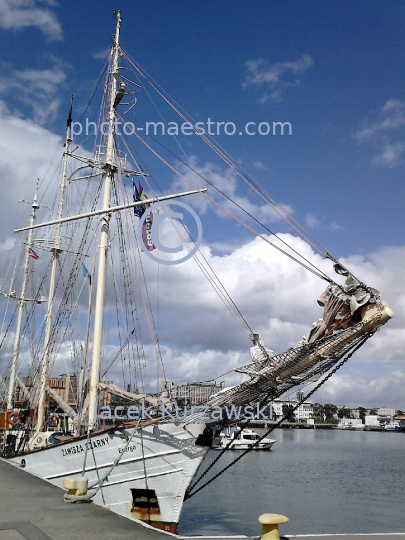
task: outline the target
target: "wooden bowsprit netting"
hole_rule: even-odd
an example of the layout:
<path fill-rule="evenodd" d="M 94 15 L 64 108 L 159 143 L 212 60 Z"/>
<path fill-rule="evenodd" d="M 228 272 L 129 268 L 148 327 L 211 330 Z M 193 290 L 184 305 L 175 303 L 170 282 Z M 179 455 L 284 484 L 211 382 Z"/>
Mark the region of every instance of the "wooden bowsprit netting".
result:
<path fill-rule="evenodd" d="M 362 344 L 364 335 L 370 336 L 392 316 L 386 313 L 384 303 L 378 300 L 370 312 L 360 321 L 347 328 L 329 334 L 310 343 L 301 344 L 273 357 L 261 345 L 264 361 L 253 362 L 245 366 L 235 369 L 235 371 L 245 374 L 246 380 L 239 385 L 231 388 L 212 397 L 206 404 L 209 411 L 230 405 L 240 406 L 249 404 L 274 400 L 282 395 L 293 387 L 311 381 L 315 381 L 330 369 L 355 347 Z M 195 420 L 190 416 L 186 423 L 191 423 Z"/>
<path fill-rule="evenodd" d="M 300 407 L 303 402 L 307 400 L 339 370 L 366 341 L 374 334 L 376 330 L 364 333 L 356 339 L 344 344 L 320 366 L 318 365 L 313 371 L 313 375 L 322 375 L 335 364 L 337 364 L 318 384 L 293 407 L 276 423 L 263 435 L 252 444 L 250 448 L 244 451 L 236 458 L 198 488 L 194 489 L 208 473 L 230 446 L 232 441 L 227 444 L 209 466 L 186 491 L 185 500 L 190 498 L 207 486 L 220 476 L 227 470 L 234 465 L 256 446 L 274 430 L 280 426 L 292 413 Z M 294 385 L 299 384 L 296 380 L 292 383 L 283 385 L 283 390 L 275 389 L 270 389 L 262 398 L 259 405 L 261 408 L 266 403 L 278 397 Z M 272 358 L 275 359 L 289 355 L 286 360 L 290 363 L 294 362 L 295 357 L 291 358 L 292 353 L 297 351 L 297 349 L 293 349 Z M 251 418 L 242 424 L 235 434 L 235 438 L 250 424 Z M 319 346 L 319 342 L 310 344 L 299 349 L 310 348 L 313 355 L 314 346 Z M 308 370 L 305 376 L 305 380 L 310 376 Z M 303 354 L 301 358 L 308 358 L 307 354 Z"/>

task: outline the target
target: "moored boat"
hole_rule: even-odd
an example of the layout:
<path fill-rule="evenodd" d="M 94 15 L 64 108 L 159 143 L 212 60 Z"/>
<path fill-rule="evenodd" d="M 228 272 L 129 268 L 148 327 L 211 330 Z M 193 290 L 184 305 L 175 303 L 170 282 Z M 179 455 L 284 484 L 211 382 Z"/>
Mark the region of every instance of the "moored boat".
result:
<path fill-rule="evenodd" d="M 247 428 L 239 430 L 238 428 L 234 428 L 232 431 L 228 429 L 221 433 L 217 440 L 217 442 L 213 447 L 214 449 L 241 450 L 270 450 L 277 440 L 269 438 L 261 439 L 260 435 L 255 431 Z"/>

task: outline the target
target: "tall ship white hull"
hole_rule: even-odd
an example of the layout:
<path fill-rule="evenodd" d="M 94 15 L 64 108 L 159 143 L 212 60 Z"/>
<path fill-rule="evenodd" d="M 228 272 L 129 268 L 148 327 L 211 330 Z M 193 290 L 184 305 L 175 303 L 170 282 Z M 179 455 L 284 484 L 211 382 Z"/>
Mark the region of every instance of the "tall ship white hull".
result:
<path fill-rule="evenodd" d="M 135 435 L 127 446 L 133 428 L 112 429 L 92 434 L 88 444 L 86 436 L 79 437 L 72 441 L 33 451 L 11 458 L 10 461 L 31 473 L 59 487 L 63 487 L 63 479 L 68 476 L 81 476 L 87 446 L 87 459 L 84 473 L 89 481 L 89 486 L 98 482 L 107 473 L 111 471 L 92 500 L 114 512 L 128 518 L 142 520 L 158 528 L 171 532 L 175 532 L 181 514 L 185 492 L 209 448 L 195 445 L 198 435 L 204 430 L 205 424 L 196 424 L 187 426 L 170 423 L 142 427 L 140 432 Z M 124 451 L 124 455 L 114 468 L 114 462 Z"/>

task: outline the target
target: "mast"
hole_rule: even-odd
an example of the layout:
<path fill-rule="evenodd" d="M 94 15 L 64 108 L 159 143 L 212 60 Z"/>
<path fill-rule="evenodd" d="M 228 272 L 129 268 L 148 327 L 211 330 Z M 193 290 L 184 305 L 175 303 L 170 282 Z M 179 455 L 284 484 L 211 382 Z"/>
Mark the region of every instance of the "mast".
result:
<path fill-rule="evenodd" d="M 106 277 L 108 244 L 109 240 L 109 228 L 110 214 L 105 214 L 101 220 L 101 230 L 99 244 L 99 253 L 98 274 L 97 278 L 93 344 L 89 402 L 89 429 L 93 428 L 96 421 L 97 413 L 97 396 L 99 380 L 102 340 L 103 312 L 104 308 Z M 107 211 L 110 206 L 110 198 L 111 186 L 114 174 L 116 168 L 114 164 L 115 158 L 115 140 L 114 142 L 116 113 L 115 108 L 115 101 L 117 93 L 118 65 L 118 60 L 120 51 L 119 42 L 121 19 L 120 11 L 114 11 L 114 15 L 116 19 L 116 29 L 115 36 L 112 36 L 113 44 L 111 52 L 112 58 L 109 91 L 109 110 L 107 119 L 109 126 L 109 131 L 107 139 L 106 160 L 104 178 L 103 203 L 103 209 Z"/>
<path fill-rule="evenodd" d="M 33 236 L 33 230 L 30 229 L 27 236 L 27 247 L 25 259 L 23 278 L 21 292 L 18 304 L 18 309 L 16 330 L 12 354 L 10 376 L 7 401 L 7 411 L 13 411 L 13 397 L 16 378 L 16 369 L 21 343 L 21 333 L 24 311 L 26 287 L 28 278 L 30 263 L 30 252 Z M 32 228 L 36 217 L 36 211 L 39 207 L 37 200 L 37 195 L 35 194 L 32 204 L 32 212 L 29 219 L 29 224 Z"/>
<path fill-rule="evenodd" d="M 49 368 L 50 347 L 51 343 L 52 317 L 53 308 L 55 297 L 55 289 L 56 275 L 60 251 L 60 233 L 61 225 L 59 222 L 56 227 L 54 241 L 49 289 L 49 294 L 47 311 L 45 319 L 45 325 L 44 346 L 41 367 L 39 387 L 38 415 L 37 420 L 36 433 L 42 430 L 44 424 L 45 416 L 46 393 L 45 390 L 47 383 L 47 379 Z M 63 158 L 62 175 L 61 180 L 57 214 L 58 219 L 62 219 L 65 192 L 66 190 L 68 154 L 70 149 L 71 137 L 72 109 L 73 97 L 72 95 L 70 106 L 69 115 L 67 120 L 66 135 L 64 147 L 65 149 Z"/>

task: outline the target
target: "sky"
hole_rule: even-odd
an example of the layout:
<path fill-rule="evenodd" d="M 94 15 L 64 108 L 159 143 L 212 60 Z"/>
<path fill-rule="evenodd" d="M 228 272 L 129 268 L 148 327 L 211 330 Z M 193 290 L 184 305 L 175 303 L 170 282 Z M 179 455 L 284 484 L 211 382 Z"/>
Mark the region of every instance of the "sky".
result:
<path fill-rule="evenodd" d="M 197 122 L 214 122 L 214 139 L 337 258 L 341 259 L 357 277 L 381 291 L 396 315 L 359 353 L 314 396 L 313 400 L 338 404 L 405 408 L 404 325 L 404 244 L 405 76 L 404 48 L 405 2 L 372 1 L 254 1 L 240 0 L 204 1 L 94 2 L 43 0 L 0 0 L 0 169 L 2 190 L 0 250 L 7 256 L 19 243 L 10 231 L 27 220 L 27 209 L 18 200 L 31 200 L 37 177 L 44 192 L 63 138 L 70 98 L 74 94 L 73 120 L 94 119 L 98 96 L 88 103 L 105 64 L 115 26 L 112 9 L 122 10 L 121 47 Z M 315 301 L 326 285 L 201 202 L 190 202 L 201 217 L 204 232 L 203 251 L 250 325 L 262 334 L 266 345 L 278 353 L 297 342 L 322 314 Z M 162 282 L 159 307 L 162 352 L 168 377 L 183 380 L 207 380 L 248 362 L 250 343 L 233 321 L 223 316 L 220 303 L 190 262 L 158 271 L 150 260 L 144 262 L 152 277 L 152 291 Z M 240 179 L 204 147 L 198 137 L 179 134 L 178 143 L 170 136 L 162 138 L 167 147 L 188 161 L 198 171 L 251 210 L 262 222 L 332 276 L 330 262 L 318 256 L 246 189 Z M 139 125 L 175 117 L 167 108 L 149 100 L 147 88 L 138 92 L 138 104 L 127 116 Z M 167 189 L 190 189 L 158 163 L 152 171 Z M 290 129 L 273 134 L 273 122 L 289 122 Z M 217 121 L 235 125 L 235 134 L 227 135 Z M 78 137 L 76 142 L 86 148 L 86 142 Z M 235 384 L 236 379 L 228 376 L 227 384 Z"/>

